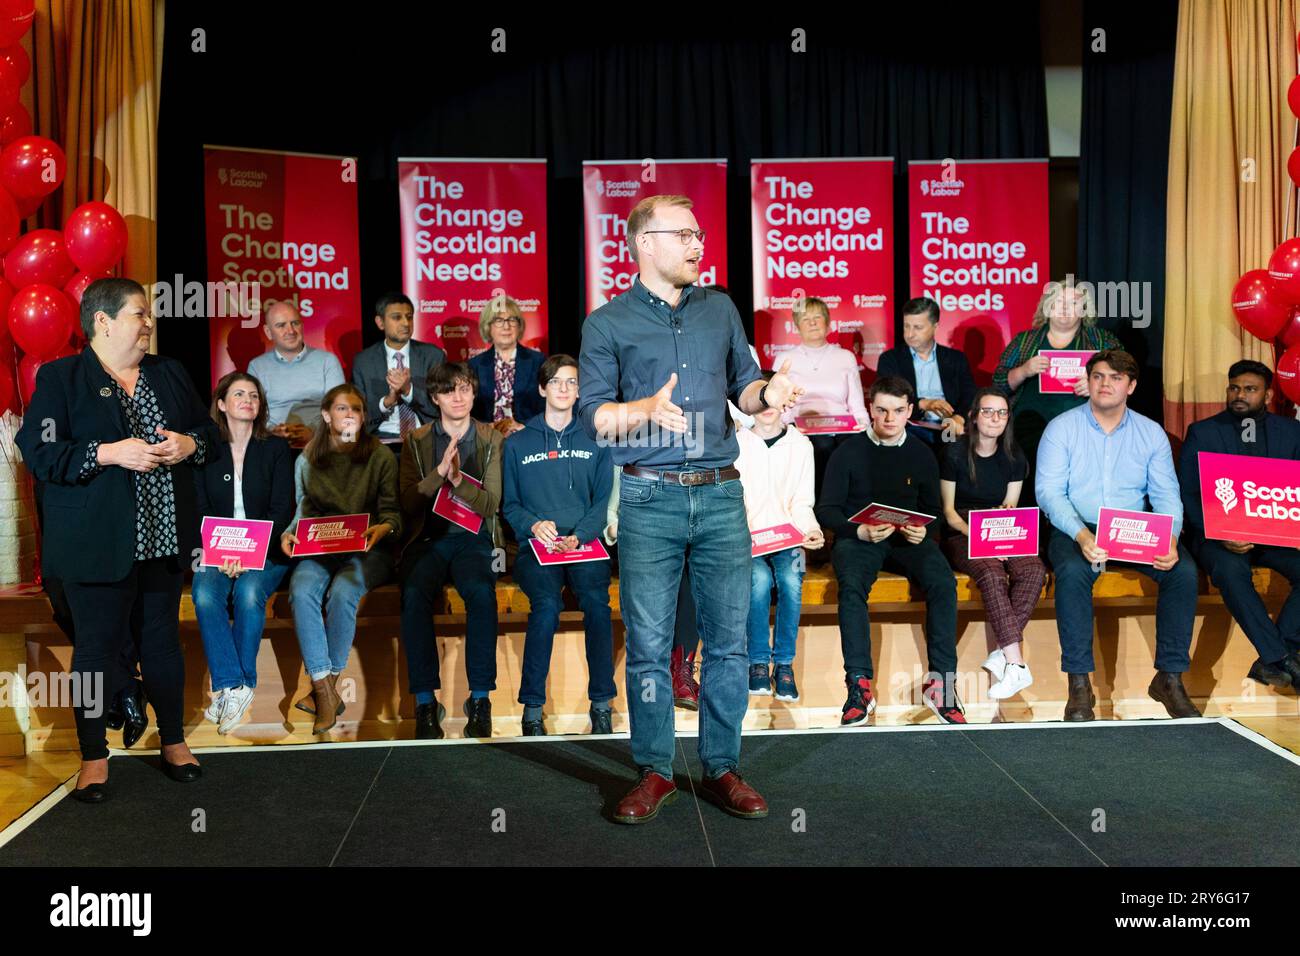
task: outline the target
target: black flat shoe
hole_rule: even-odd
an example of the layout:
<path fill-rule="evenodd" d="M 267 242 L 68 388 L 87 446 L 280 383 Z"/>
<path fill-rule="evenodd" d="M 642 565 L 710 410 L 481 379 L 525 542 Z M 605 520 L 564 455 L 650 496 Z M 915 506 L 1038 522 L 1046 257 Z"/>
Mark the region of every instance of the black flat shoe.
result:
<path fill-rule="evenodd" d="M 123 747 L 129 749 L 143 737 L 148 728 L 149 720 L 145 707 L 146 699 L 142 682 L 135 681 L 136 687 L 133 694 L 130 688 L 121 694 L 121 703 L 124 717 L 123 732 Z"/>
<path fill-rule="evenodd" d="M 202 767 L 197 764 L 172 764 L 164 757 L 160 757 L 163 770 L 173 781 L 184 783 L 194 782 L 202 776 Z"/>
<path fill-rule="evenodd" d="M 88 803 L 102 803 L 108 799 L 108 792 L 104 783 L 93 783 L 81 788 L 73 789 L 72 797 L 79 802 Z"/>

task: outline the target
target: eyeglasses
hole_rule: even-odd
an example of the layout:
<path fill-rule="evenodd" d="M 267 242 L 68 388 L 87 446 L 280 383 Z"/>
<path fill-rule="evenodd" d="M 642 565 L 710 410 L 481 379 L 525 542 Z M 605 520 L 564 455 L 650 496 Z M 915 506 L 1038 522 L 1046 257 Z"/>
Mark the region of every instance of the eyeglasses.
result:
<path fill-rule="evenodd" d="M 999 420 L 1009 417 L 1009 410 L 1004 408 L 980 407 L 978 410 L 979 415 L 985 418 Z"/>
<path fill-rule="evenodd" d="M 669 234 L 676 235 L 684 246 L 689 244 L 692 238 L 697 238 L 702 244 L 705 239 L 705 230 L 679 229 L 681 230 L 645 230 L 642 234 Z"/>
<path fill-rule="evenodd" d="M 495 317 L 490 320 L 490 325 L 500 325 L 505 326 L 507 325 L 518 324 L 519 320 L 515 317 L 509 316 L 504 317 Z"/>
<path fill-rule="evenodd" d="M 559 389 L 576 389 L 578 386 L 578 380 L 575 378 L 567 378 L 563 379 L 556 377 L 547 382 L 547 386 L 554 386 Z"/>

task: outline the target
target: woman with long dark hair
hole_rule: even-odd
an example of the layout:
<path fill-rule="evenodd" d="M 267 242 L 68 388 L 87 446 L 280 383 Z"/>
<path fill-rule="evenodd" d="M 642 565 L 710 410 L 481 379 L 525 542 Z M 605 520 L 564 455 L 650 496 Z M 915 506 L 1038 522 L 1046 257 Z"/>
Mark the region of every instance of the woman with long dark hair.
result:
<path fill-rule="evenodd" d="M 223 376 L 214 390 L 210 414 L 221 435 L 208 465 L 195 473 L 200 516 L 272 521 L 271 543 L 262 570 L 244 568 L 238 557 L 219 567 L 200 567 L 193 578 L 192 597 L 208 664 L 214 697 L 205 714 L 224 736 L 245 718 L 253 699 L 257 678 L 257 658 L 265 622 L 265 605 L 289 569 L 289 560 L 276 545 L 294 514 L 293 457 L 287 442 L 267 431 L 267 406 L 261 383 L 249 373 L 233 372 Z"/>
<path fill-rule="evenodd" d="M 1024 628 L 1040 597 L 1047 571 L 1038 556 L 969 559 L 969 511 L 1017 507 L 1029 466 L 1014 437 L 1008 400 L 1000 388 L 987 387 L 977 390 L 968 414 L 966 436 L 946 446 L 942 457 L 940 490 L 946 522 L 953 532 L 944 543 L 949 561 L 955 570 L 969 574 L 981 591 L 988 623 L 998 645 L 982 665 L 997 679 L 988 692 L 991 699 L 1004 699 L 1022 691 L 1033 682 L 1021 648 Z"/>
<path fill-rule="evenodd" d="M 387 581 L 393 575 L 397 535 L 401 528 L 396 460 L 380 441 L 364 430 L 366 403 L 360 391 L 351 384 L 341 384 L 328 391 L 321 401 L 321 420 L 298 461 L 295 475 L 299 519 L 368 513 L 364 551 L 301 557 L 290 581 L 290 591 L 295 627 L 313 691 L 294 706 L 315 716 L 313 734 L 330 731 L 345 708 L 336 690 L 338 678 L 347 664 L 355 634 L 356 611 L 363 594 Z M 281 548 L 287 557 L 298 542 L 296 528 L 281 535 Z"/>

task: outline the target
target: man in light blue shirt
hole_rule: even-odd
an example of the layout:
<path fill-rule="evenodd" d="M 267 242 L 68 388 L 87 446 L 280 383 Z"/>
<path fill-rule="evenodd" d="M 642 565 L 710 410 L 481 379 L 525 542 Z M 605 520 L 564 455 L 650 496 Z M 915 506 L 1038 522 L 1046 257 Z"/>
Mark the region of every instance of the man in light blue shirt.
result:
<path fill-rule="evenodd" d="M 1187 670 L 1198 589 L 1195 564 L 1178 542 L 1183 519 L 1181 496 L 1167 436 L 1157 423 L 1127 408 L 1127 399 L 1137 386 L 1138 367 L 1131 355 L 1118 349 L 1095 352 L 1087 364 L 1089 402 L 1059 415 L 1049 423 L 1037 451 L 1036 499 L 1053 526 L 1048 554 L 1055 573 L 1055 601 L 1063 670 L 1070 680 L 1065 720 L 1094 720 L 1090 674 L 1094 669 L 1092 588 L 1108 557 L 1094 536 L 1100 507 L 1169 514 L 1173 517 L 1173 538 L 1169 553 L 1156 558 L 1153 565 L 1124 564 L 1153 578 L 1159 589 L 1156 612 L 1156 675 L 1148 689 L 1150 696 L 1164 705 L 1171 717 L 1201 716 L 1183 688 L 1181 674 Z"/>
<path fill-rule="evenodd" d="M 310 347 L 305 342 L 302 317 L 291 301 L 277 301 L 267 308 L 264 315 L 264 331 L 273 348 L 250 362 L 248 372 L 261 383 L 268 412 L 268 426 L 273 433 L 288 440 L 293 447 L 301 448 L 309 440 L 315 425 L 320 420 L 319 405 L 326 392 L 345 381 L 339 359 L 331 352 Z"/>

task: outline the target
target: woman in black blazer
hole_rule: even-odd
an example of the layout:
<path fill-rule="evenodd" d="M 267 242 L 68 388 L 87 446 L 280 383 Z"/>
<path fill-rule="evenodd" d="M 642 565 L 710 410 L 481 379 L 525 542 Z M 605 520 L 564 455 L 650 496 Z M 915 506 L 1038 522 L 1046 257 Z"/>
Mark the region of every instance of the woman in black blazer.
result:
<path fill-rule="evenodd" d="M 270 434 L 267 428 L 267 407 L 260 382 L 250 374 L 233 371 L 222 378 L 213 393 L 211 415 L 221 435 L 206 466 L 194 473 L 200 516 L 271 521 L 268 552 L 261 570 L 243 568 L 238 557 L 220 567 L 202 566 L 196 572 L 192 586 L 192 596 L 209 667 L 214 698 L 205 714 L 224 736 L 242 721 L 252 703 L 257 677 L 257 657 L 265 622 L 265 605 L 284 577 L 290 563 L 277 545 L 295 511 L 292 454 L 286 440 Z M 233 598 L 233 628 L 230 612 Z"/>
<path fill-rule="evenodd" d="M 32 475 L 44 484 L 43 572 L 63 581 L 77 636 L 72 663 L 75 714 L 82 761 L 75 799 L 97 803 L 107 798 L 106 706 L 126 677 L 116 665 L 124 641 L 137 640 L 145 689 L 154 706 L 161 738 L 163 767 L 171 778 L 184 783 L 200 777 L 198 762 L 183 740 L 184 661 L 177 634 L 182 574 L 198 542 L 192 465 L 202 465 L 218 434 L 183 367 L 174 360 L 147 354 L 153 325 L 144 288 L 130 279 L 95 280 L 84 292 L 79 315 L 89 344 L 80 354 L 45 363 L 38 371 L 35 391 L 16 439 Z"/>
<path fill-rule="evenodd" d="M 542 352 L 520 345 L 525 329 L 525 319 L 517 302 L 508 296 L 498 295 L 490 300 L 481 313 L 479 322 L 481 338 L 492 347 L 470 359 L 468 363 L 478 376 L 479 390 L 470 414 L 476 420 L 491 424 L 505 437 L 524 427 L 524 423 L 544 410 L 544 401 L 536 385 L 544 358 Z"/>

